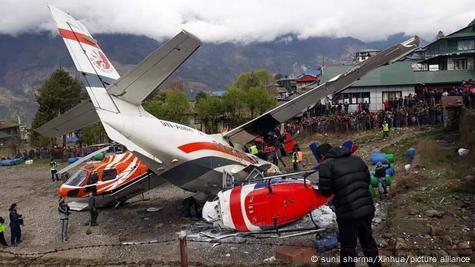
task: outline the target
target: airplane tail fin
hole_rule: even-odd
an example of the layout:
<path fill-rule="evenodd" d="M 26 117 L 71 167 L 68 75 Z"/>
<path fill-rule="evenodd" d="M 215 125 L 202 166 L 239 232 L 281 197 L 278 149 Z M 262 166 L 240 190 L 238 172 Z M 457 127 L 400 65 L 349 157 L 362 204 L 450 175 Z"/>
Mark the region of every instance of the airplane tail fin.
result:
<path fill-rule="evenodd" d="M 63 39 L 67 48 L 78 71 L 83 75 L 87 91 L 95 108 L 117 113 L 119 112 L 118 108 L 107 92 L 106 87 L 116 81 L 120 76 L 100 47 L 95 39 L 91 35 L 83 24 L 68 14 L 58 9 L 53 6 L 49 5 L 50 10 L 55 21 L 60 35 Z"/>
<path fill-rule="evenodd" d="M 124 76 L 121 78 L 97 43 L 83 24 L 66 13 L 50 5 L 52 15 L 57 24 L 58 30 L 65 43 L 77 69 L 83 75 L 86 89 L 91 100 L 81 104 L 35 130 L 49 136 L 61 135 L 98 121 L 102 122 L 110 138 L 120 135 L 114 132 L 103 120 L 106 113 L 120 113 L 124 115 L 129 112 L 135 112 L 136 109 L 130 109 L 130 103 L 134 106 L 140 106 L 143 100 L 155 90 L 161 87 L 164 83 L 179 66 L 198 49 L 201 44 L 200 40 L 190 33 L 183 31 L 157 49 Z"/>
<path fill-rule="evenodd" d="M 66 13 L 50 5 L 49 7 L 53 17 L 57 25 L 58 31 L 60 35 L 63 39 L 78 71 L 88 74 L 100 76 L 107 83 L 109 79 L 117 80 L 120 76 L 105 54 L 99 46 L 97 42 L 91 35 L 87 29 L 82 23 Z"/>

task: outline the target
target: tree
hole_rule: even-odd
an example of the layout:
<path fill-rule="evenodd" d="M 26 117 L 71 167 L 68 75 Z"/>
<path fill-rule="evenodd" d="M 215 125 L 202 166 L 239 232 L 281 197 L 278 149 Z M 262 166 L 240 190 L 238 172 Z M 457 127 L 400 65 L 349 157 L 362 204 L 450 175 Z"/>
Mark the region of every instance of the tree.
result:
<path fill-rule="evenodd" d="M 233 86 L 246 90 L 252 87 L 258 86 L 259 85 L 259 81 L 257 76 L 256 76 L 254 72 L 244 72 L 239 75 L 233 84 Z"/>
<path fill-rule="evenodd" d="M 275 83 L 275 78 L 270 71 L 263 69 L 258 69 L 253 72 L 247 72 L 241 73 L 223 95 L 222 100 L 227 117 L 229 118 L 232 126 L 236 126 L 242 123 L 247 119 L 251 119 L 255 116 L 264 112 L 276 104 L 274 97 L 266 90 L 267 86 Z M 246 119 L 245 114 L 249 114 Z"/>
<path fill-rule="evenodd" d="M 189 120 L 189 116 L 191 112 L 191 106 L 186 95 L 183 91 L 172 90 L 163 94 L 159 94 L 156 98 L 149 100 L 144 103 L 144 108 L 150 113 L 156 117 L 165 120 L 176 122 L 182 124 L 188 124 Z"/>
<path fill-rule="evenodd" d="M 203 91 L 199 91 L 196 95 L 195 100 L 195 102 L 198 102 L 200 99 L 205 98 L 209 95 L 207 93 Z"/>
<path fill-rule="evenodd" d="M 39 105 L 38 111 L 36 113 L 32 123 L 32 128 L 37 128 L 56 117 L 60 114 L 65 112 L 80 103 L 81 99 L 85 98 L 85 95 L 82 89 L 82 85 L 79 81 L 74 79 L 64 70 L 58 69 L 51 76 L 41 87 L 37 92 L 36 100 Z M 44 137 L 41 142 L 38 134 L 34 133 L 32 139 L 34 145 L 44 145 Z"/>
<path fill-rule="evenodd" d="M 218 120 L 222 115 L 224 111 L 224 106 L 222 101 L 219 97 L 213 96 L 207 96 L 206 98 L 202 98 L 197 102 L 195 107 L 198 117 L 202 122 L 205 126 L 205 131 L 209 133 L 218 131 Z"/>
<path fill-rule="evenodd" d="M 183 91 L 169 91 L 166 95 L 166 99 L 164 103 L 164 107 L 166 116 L 168 120 L 182 124 L 189 124 L 189 118 L 191 111 L 191 105 L 186 95 Z"/>
<path fill-rule="evenodd" d="M 152 100 L 146 101 L 143 106 L 145 110 L 147 110 L 149 113 L 158 118 L 165 119 L 166 119 L 166 113 L 164 105 L 164 101 L 162 101 L 158 99 L 154 99 Z"/>
<path fill-rule="evenodd" d="M 235 126 L 243 122 L 241 114 L 242 109 L 246 106 L 246 93 L 244 90 L 232 85 L 226 91 L 223 95 L 222 98 L 224 110 L 229 118 L 232 126 Z"/>
<path fill-rule="evenodd" d="M 84 128 L 80 130 L 80 134 L 79 135 L 80 139 L 83 144 L 90 145 L 94 144 L 101 143 L 103 142 L 106 136 L 102 123 L 97 123 L 95 124 L 90 126 L 84 127 Z"/>
<path fill-rule="evenodd" d="M 240 74 L 232 85 L 239 88 L 246 90 L 250 88 L 259 86 L 265 88 L 269 85 L 274 84 L 275 80 L 271 72 L 265 69 L 258 69 L 253 72 L 245 72 Z"/>
<path fill-rule="evenodd" d="M 275 79 L 271 72 L 265 69 L 258 69 L 254 72 L 259 82 L 259 85 L 264 88 L 268 88 L 266 87 L 275 83 Z"/>
<path fill-rule="evenodd" d="M 251 118 L 254 118 L 255 115 L 258 115 L 263 113 L 267 110 L 274 106 L 275 106 L 276 102 L 275 98 L 267 92 L 268 91 L 261 87 L 253 87 L 248 90 L 247 95 L 247 102 L 246 102 L 250 112 L 251 112 Z M 255 114 L 255 111 L 258 111 L 258 114 Z"/>

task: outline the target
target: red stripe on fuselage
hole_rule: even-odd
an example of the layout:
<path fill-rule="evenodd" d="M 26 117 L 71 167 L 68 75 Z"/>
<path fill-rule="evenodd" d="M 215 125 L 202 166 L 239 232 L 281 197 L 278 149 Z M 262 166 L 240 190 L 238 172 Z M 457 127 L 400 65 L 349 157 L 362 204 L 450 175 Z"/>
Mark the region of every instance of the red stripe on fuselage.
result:
<path fill-rule="evenodd" d="M 97 44 L 92 38 L 92 37 L 76 32 L 64 29 L 58 29 L 58 30 L 60 34 L 63 38 L 72 40 L 98 48 L 99 48 Z"/>
<path fill-rule="evenodd" d="M 220 144 L 208 142 L 195 142 L 193 143 L 185 144 L 177 148 L 179 149 L 186 153 L 189 153 L 201 150 L 211 150 L 220 152 L 239 158 L 247 161 L 253 164 L 257 163 L 257 162 L 244 153 L 235 149 Z"/>
<path fill-rule="evenodd" d="M 236 230 L 240 231 L 245 232 L 249 231 L 246 225 L 243 217 L 241 201 L 241 194 L 242 186 L 237 186 L 232 189 L 230 196 L 230 204 L 231 217 Z"/>

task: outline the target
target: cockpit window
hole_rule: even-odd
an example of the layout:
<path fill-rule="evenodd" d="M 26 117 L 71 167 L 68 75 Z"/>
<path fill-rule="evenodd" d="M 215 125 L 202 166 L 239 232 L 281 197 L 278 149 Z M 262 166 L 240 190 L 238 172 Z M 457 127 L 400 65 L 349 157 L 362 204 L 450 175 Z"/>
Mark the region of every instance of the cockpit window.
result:
<path fill-rule="evenodd" d="M 74 186 L 81 186 L 84 180 L 87 176 L 87 172 L 84 170 L 79 170 L 67 180 L 65 184 L 67 185 Z"/>
<path fill-rule="evenodd" d="M 117 176 L 117 171 L 114 169 L 108 169 L 103 171 L 103 176 L 102 180 L 103 182 L 106 181 L 112 180 L 116 178 Z"/>

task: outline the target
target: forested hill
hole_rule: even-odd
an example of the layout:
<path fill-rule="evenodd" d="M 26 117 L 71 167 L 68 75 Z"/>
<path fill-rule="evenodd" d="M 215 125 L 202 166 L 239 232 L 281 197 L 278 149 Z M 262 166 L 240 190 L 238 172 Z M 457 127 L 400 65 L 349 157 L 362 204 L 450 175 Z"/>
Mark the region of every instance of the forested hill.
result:
<path fill-rule="evenodd" d="M 386 40 L 372 43 L 367 43 L 351 37 L 340 38 L 318 37 L 300 40 L 291 35 L 284 36 L 272 42 L 251 43 L 247 44 L 223 43 L 204 43 L 200 49 L 181 67 L 175 76 L 186 80 L 190 95 L 198 90 L 223 90 L 241 72 L 254 70 L 258 68 L 266 68 L 275 73 L 287 74 L 298 73 L 303 68 L 316 68 L 323 63 L 327 64 L 350 60 L 356 51 L 368 48 L 381 49 L 408 38 L 403 34 L 395 34 Z M 57 37 L 52 37 L 49 32 L 23 34 L 16 36 L 0 35 L 0 118 L 8 117 L 12 114 L 19 114 L 25 119 L 30 119 L 34 114 L 36 107 L 34 93 L 56 68 L 72 69 L 72 62 L 63 42 Z M 126 72 L 153 50 L 159 46 L 158 42 L 144 36 L 117 34 L 98 34 L 94 36 L 121 74 Z"/>

